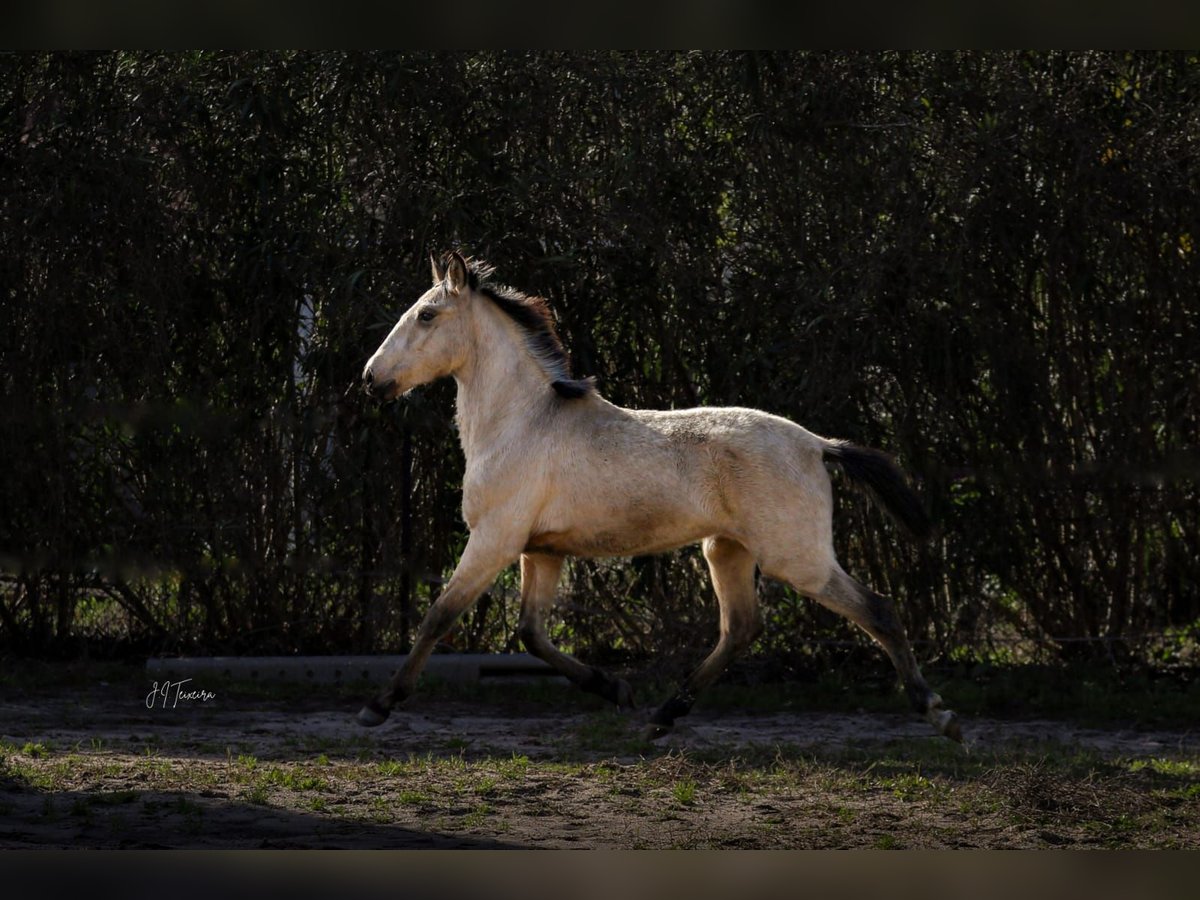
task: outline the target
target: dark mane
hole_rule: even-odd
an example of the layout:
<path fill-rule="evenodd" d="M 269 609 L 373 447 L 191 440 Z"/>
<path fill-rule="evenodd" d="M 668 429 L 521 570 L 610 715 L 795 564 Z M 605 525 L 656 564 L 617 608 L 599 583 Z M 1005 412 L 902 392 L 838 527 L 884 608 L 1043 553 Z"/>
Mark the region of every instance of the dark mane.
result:
<path fill-rule="evenodd" d="M 490 300 L 516 323 L 523 332 L 527 349 L 550 378 L 552 388 L 559 396 L 570 399 L 580 398 L 594 391 L 594 378 L 576 379 L 572 377 L 569 359 L 556 332 L 551 312 L 545 299 L 537 296 L 531 296 L 510 287 L 489 281 L 495 268 L 481 259 L 467 258 L 469 286 Z M 449 254 L 443 260 L 448 265 Z"/>

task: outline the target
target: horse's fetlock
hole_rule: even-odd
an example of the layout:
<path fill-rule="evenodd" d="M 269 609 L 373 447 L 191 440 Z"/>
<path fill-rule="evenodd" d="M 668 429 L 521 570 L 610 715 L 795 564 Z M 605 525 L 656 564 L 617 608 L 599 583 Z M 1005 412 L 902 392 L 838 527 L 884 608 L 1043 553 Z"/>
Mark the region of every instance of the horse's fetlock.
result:
<path fill-rule="evenodd" d="M 636 708 L 631 687 L 625 680 L 617 678 L 596 667 L 589 667 L 588 674 L 578 683 L 581 689 L 598 695 L 620 708 Z"/>
<path fill-rule="evenodd" d="M 688 715 L 696 699 L 689 693 L 682 691 L 673 696 L 657 709 L 651 718 L 651 723 L 670 727 L 677 718 Z"/>
<path fill-rule="evenodd" d="M 919 714 L 926 715 L 936 708 L 940 706 L 942 702 L 941 697 L 932 691 L 921 680 L 905 683 L 905 692 L 913 709 Z"/>

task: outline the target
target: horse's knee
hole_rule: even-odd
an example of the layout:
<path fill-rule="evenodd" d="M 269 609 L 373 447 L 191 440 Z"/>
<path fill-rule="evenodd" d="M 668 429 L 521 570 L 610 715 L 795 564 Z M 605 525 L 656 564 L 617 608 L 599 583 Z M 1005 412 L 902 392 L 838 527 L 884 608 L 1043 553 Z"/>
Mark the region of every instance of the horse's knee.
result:
<path fill-rule="evenodd" d="M 418 636 L 434 641 L 441 639 L 454 625 L 464 610 L 455 605 L 438 600 L 430 607 L 420 625 Z"/>

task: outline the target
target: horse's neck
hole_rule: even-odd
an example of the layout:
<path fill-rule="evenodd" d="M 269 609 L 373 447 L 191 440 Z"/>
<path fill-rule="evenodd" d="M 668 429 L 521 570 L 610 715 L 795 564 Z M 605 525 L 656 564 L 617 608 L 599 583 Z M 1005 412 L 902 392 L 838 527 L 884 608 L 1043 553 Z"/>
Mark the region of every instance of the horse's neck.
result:
<path fill-rule="evenodd" d="M 455 376 L 457 384 L 456 417 L 460 440 L 468 465 L 503 445 L 528 428 L 545 403 L 550 389 L 544 374 L 517 337 L 505 329 L 502 333 L 489 332 L 477 333 L 470 360 Z"/>

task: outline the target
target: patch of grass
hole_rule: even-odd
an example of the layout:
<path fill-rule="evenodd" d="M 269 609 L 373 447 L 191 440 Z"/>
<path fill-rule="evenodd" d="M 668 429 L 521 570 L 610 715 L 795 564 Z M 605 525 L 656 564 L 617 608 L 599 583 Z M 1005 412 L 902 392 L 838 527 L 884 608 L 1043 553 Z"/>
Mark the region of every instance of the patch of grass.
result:
<path fill-rule="evenodd" d="M 259 783 L 252 786 L 242 794 L 243 798 L 248 802 L 255 805 L 269 805 L 269 796 L 266 784 Z"/>
<path fill-rule="evenodd" d="M 514 752 L 508 760 L 501 760 L 496 763 L 496 768 L 501 777 L 508 779 L 519 779 L 525 777 L 529 771 L 530 761 L 528 757 Z"/>
<path fill-rule="evenodd" d="M 394 777 L 403 774 L 405 770 L 405 765 L 394 760 L 389 760 L 378 763 L 377 770 L 379 774 L 385 777 Z"/>
<path fill-rule="evenodd" d="M 1150 758 L 1148 759 L 1137 759 L 1130 762 L 1129 767 L 1132 772 L 1148 771 L 1161 775 L 1186 778 L 1200 778 L 1200 763 L 1193 760 L 1186 760 L 1159 758 Z"/>
<path fill-rule="evenodd" d="M 42 743 L 26 742 L 21 749 L 21 753 L 35 759 L 43 759 L 48 757 L 52 750 L 46 745 Z"/>
<path fill-rule="evenodd" d="M 298 792 L 325 790 L 329 787 L 324 779 L 307 773 L 297 768 L 282 768 L 278 766 L 273 766 L 263 772 L 260 778 L 261 782 L 272 786 L 281 787 Z"/>
<path fill-rule="evenodd" d="M 925 799 L 936 792 L 936 787 L 932 781 L 918 773 L 909 773 L 882 780 L 881 785 L 890 791 L 898 799 L 908 801 L 919 799 Z"/>
<path fill-rule="evenodd" d="M 16 779 L 23 782 L 31 789 L 45 791 L 54 791 L 62 789 L 62 770 L 39 765 L 35 763 L 26 764 L 12 759 L 7 765 L 9 773 Z"/>
<path fill-rule="evenodd" d="M 1168 796 L 1184 800 L 1196 800 L 1200 799 L 1200 783 L 1194 783 L 1183 787 L 1174 789 L 1166 792 Z"/>
<path fill-rule="evenodd" d="M 483 825 L 485 820 L 492 810 L 489 804 L 485 803 L 479 803 L 466 815 L 462 818 L 462 824 L 468 828 L 477 828 Z"/>
<path fill-rule="evenodd" d="M 888 834 L 877 836 L 873 843 L 873 848 L 884 850 L 901 849 L 901 844 L 895 836 Z"/>
<path fill-rule="evenodd" d="M 1140 817 L 1153 811 L 1158 805 L 1153 797 L 1116 766 L 1111 765 L 1082 776 L 1042 760 L 1034 762 L 1016 762 L 997 768 L 981 780 L 982 784 L 1004 800 L 1015 821 L 1027 823 L 1080 826 L 1090 833 L 1108 839 L 1115 831 L 1126 832 L 1135 827 Z"/>
<path fill-rule="evenodd" d="M 672 792 L 675 800 L 679 805 L 690 806 L 695 802 L 696 788 L 696 782 L 688 777 L 676 782 Z"/>

